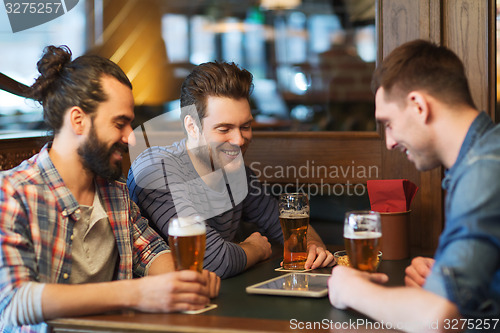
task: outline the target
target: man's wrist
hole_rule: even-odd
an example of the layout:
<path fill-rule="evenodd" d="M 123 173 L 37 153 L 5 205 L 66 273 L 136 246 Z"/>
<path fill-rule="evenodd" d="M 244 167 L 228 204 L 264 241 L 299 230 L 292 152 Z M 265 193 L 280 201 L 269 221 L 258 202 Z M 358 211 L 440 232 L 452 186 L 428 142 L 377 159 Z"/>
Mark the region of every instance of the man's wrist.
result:
<path fill-rule="evenodd" d="M 307 246 L 308 250 L 311 246 L 315 245 L 314 246 L 318 247 L 325 248 L 325 245 L 323 243 L 312 240 L 313 241 L 309 241 L 307 242 Z"/>
<path fill-rule="evenodd" d="M 137 308 L 140 297 L 139 295 L 140 289 L 138 285 L 139 280 L 144 278 L 138 278 L 140 279 L 135 279 L 116 281 L 114 287 L 117 292 L 115 293 L 117 302 L 117 307 L 120 309 L 133 309 Z"/>

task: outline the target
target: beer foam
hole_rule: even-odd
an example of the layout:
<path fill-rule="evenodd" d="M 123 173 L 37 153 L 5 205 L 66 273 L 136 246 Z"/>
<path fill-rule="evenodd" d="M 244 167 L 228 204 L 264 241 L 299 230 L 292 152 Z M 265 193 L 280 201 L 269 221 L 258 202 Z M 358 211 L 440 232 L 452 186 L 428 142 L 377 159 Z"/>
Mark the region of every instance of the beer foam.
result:
<path fill-rule="evenodd" d="M 383 233 L 379 232 L 365 231 L 356 232 L 351 230 L 350 232 L 344 232 L 344 238 L 355 239 L 370 239 L 381 238 Z"/>
<path fill-rule="evenodd" d="M 194 236 L 204 234 L 206 233 L 206 228 L 204 223 L 197 223 L 187 224 L 184 222 L 175 221 L 175 220 L 170 222 L 168 229 L 168 234 L 171 236 L 177 236 L 175 237 L 183 236 L 181 237 L 190 236 Z"/>
<path fill-rule="evenodd" d="M 306 213 L 294 211 L 283 211 L 280 213 L 280 217 L 283 218 L 296 219 L 303 218 L 307 218 L 310 216 Z"/>

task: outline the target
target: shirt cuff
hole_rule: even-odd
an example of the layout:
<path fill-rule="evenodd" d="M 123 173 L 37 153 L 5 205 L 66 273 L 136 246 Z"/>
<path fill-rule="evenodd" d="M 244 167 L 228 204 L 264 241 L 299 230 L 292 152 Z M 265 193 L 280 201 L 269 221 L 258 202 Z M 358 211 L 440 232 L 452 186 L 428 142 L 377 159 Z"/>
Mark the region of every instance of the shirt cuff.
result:
<path fill-rule="evenodd" d="M 34 282 L 27 282 L 17 289 L 17 290 L 7 307 L 2 311 L 1 320 L 4 322 L 14 326 L 25 325 L 31 325 L 40 323 L 44 321 L 42 309 L 42 292 L 46 284 Z"/>

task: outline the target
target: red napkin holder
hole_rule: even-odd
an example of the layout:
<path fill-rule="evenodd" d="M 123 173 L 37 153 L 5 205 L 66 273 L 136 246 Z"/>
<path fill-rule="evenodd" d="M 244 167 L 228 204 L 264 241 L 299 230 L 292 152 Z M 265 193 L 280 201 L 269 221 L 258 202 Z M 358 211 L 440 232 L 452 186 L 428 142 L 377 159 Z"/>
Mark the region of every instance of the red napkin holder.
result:
<path fill-rule="evenodd" d="M 380 246 L 380 250 L 383 252 L 382 256 L 384 260 L 399 260 L 409 258 L 410 254 L 410 241 L 409 237 L 410 215 L 411 210 L 404 212 L 380 212 L 381 219 L 382 235 Z"/>
<path fill-rule="evenodd" d="M 381 251 L 384 260 L 399 260 L 408 258 L 410 256 L 409 237 L 410 215 L 410 205 L 417 192 L 418 187 L 407 179 L 394 179 L 392 180 L 372 180 L 367 182 L 367 188 L 371 205 L 371 209 L 380 212 L 382 228 Z"/>

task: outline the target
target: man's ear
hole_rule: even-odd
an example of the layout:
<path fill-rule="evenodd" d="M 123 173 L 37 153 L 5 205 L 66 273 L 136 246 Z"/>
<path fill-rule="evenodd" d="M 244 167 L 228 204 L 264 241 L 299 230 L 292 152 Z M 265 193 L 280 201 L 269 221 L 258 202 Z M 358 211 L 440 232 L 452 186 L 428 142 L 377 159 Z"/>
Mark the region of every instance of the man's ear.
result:
<path fill-rule="evenodd" d="M 74 106 L 68 111 L 69 117 L 69 121 L 72 129 L 75 134 L 80 135 L 84 134 L 85 133 L 85 129 L 88 125 L 90 121 L 90 117 L 79 107 Z"/>
<path fill-rule="evenodd" d="M 431 116 L 431 107 L 428 100 L 426 95 L 421 92 L 417 91 L 413 91 L 408 94 L 408 104 L 416 117 L 425 123 L 429 123 Z"/>
<path fill-rule="evenodd" d="M 200 134 L 200 130 L 198 126 L 195 122 L 192 116 L 188 115 L 186 115 L 184 119 L 184 126 L 189 137 L 197 140 L 199 138 Z"/>

